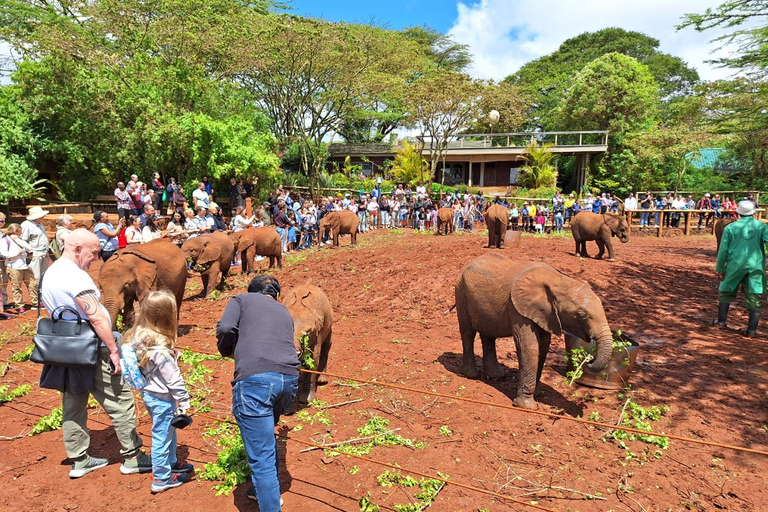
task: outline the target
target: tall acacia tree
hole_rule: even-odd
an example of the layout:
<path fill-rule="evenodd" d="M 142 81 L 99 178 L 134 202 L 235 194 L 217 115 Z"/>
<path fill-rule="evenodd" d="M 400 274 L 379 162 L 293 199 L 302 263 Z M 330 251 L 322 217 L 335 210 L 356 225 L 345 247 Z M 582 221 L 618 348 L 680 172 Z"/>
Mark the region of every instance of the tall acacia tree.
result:
<path fill-rule="evenodd" d="M 272 120 L 272 129 L 284 149 L 293 143 L 299 147 L 303 172 L 307 175 L 311 188 L 315 185 L 326 156 L 324 140 L 342 129 L 343 123 L 358 113 L 361 100 L 371 104 L 396 90 L 418 68 L 420 61 L 415 47 L 409 41 L 390 31 L 368 26 L 329 23 L 323 20 L 282 15 L 265 17 L 259 29 L 259 50 L 254 52 L 251 64 L 240 74 L 239 79 L 251 93 L 254 100 L 264 107 Z"/>
<path fill-rule="evenodd" d="M 503 108 L 502 117 L 506 123 L 519 124 L 523 117 L 525 106 L 524 98 L 512 87 L 491 82 L 473 79 L 462 73 L 441 69 L 437 69 L 414 81 L 408 88 L 406 106 L 409 113 L 409 120 L 418 130 L 421 138 L 425 141 L 424 147 L 429 151 L 430 166 L 430 182 L 434 177 L 440 160 L 444 161 L 449 141 L 462 131 L 480 122 L 491 110 Z"/>

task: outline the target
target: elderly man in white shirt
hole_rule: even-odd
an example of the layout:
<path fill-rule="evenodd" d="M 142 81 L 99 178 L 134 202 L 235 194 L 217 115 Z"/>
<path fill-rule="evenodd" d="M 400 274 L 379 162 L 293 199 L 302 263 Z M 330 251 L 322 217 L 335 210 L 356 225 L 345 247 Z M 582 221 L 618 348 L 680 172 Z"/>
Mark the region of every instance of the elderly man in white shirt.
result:
<path fill-rule="evenodd" d="M 637 210 L 638 208 L 638 204 L 637 200 L 632 192 L 630 192 L 628 197 L 624 200 L 624 209 L 625 211 L 632 210 Z"/>

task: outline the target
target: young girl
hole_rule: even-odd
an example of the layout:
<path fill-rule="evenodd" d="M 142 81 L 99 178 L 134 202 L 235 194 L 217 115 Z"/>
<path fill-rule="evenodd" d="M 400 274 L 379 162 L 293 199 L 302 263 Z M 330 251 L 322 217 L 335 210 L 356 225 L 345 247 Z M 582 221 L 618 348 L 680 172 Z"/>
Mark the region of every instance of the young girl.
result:
<path fill-rule="evenodd" d="M 543 211 L 539 210 L 537 213 L 536 220 L 536 232 L 542 234 L 544 233 L 545 217 Z"/>
<path fill-rule="evenodd" d="M 133 327 L 126 332 L 122 342 L 132 344 L 136 353 L 142 374 L 148 383 L 141 391 L 142 400 L 153 421 L 152 432 L 152 464 L 153 478 L 151 488 L 153 494 L 177 487 L 187 481 L 189 475 L 194 469 L 194 465 L 178 461 L 176 453 L 177 445 L 176 429 L 170 424 L 177 409 L 183 414 L 190 406 L 190 398 L 177 363 L 178 352 L 174 348 L 177 335 L 177 310 L 175 297 L 169 291 L 150 291 L 140 305 L 138 319 Z"/>

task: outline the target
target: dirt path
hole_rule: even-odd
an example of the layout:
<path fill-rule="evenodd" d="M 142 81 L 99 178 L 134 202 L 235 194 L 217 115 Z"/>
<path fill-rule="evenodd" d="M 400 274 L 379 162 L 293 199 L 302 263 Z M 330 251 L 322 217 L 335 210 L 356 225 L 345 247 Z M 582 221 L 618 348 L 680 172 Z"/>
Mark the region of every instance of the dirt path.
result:
<path fill-rule="evenodd" d="M 397 434 L 419 443 L 417 448 L 377 445 L 367 457 L 433 475 L 446 473 L 452 481 L 492 491 L 557 511 L 765 510 L 768 457 L 674 441 L 665 449 L 637 440 L 616 441 L 599 428 L 413 392 L 332 379 L 317 395 L 327 405 L 362 399 L 318 414 L 318 408 L 285 419 L 279 431 L 292 438 L 330 443 L 360 437 L 358 430 L 374 417 L 386 419 Z M 649 425 L 656 431 L 768 451 L 767 385 L 768 351 L 765 335 L 752 340 L 710 327 L 715 309 L 714 237 L 633 238 L 628 244 L 617 244 L 617 263 L 574 257 L 572 239 L 523 237 L 520 248 L 503 250 L 507 257 L 545 262 L 574 277 L 589 282 L 603 302 L 612 327 L 631 335 L 642 345 L 630 393 L 566 386 L 563 341 L 554 338 L 537 398 L 544 411 L 616 423 L 628 397 L 644 409 L 666 406 L 670 410 Z M 285 289 L 309 279 L 326 290 L 335 308 L 334 343 L 329 365 L 333 373 L 510 406 L 517 388 L 517 363 L 511 339 L 498 341 L 499 361 L 513 370 L 509 381 L 468 380 L 459 374 L 461 346 L 455 313 L 442 314 L 453 302 L 453 286 L 464 265 L 487 250 L 480 234 L 458 234 L 447 237 L 378 231 L 359 237 L 359 246 L 325 249 L 288 256 L 285 269 L 275 274 Z M 215 497 L 211 482 L 199 479 L 162 495 L 150 496 L 148 476 L 120 476 L 118 443 L 103 411 L 91 409 L 92 453 L 110 458 L 110 467 L 70 482 L 60 430 L 0 443 L 0 483 L 10 496 L 0 502 L 0 510 L 138 510 L 255 510 L 241 485 L 229 496 Z M 280 444 L 286 462 L 280 474 L 286 510 L 360 511 L 358 500 L 366 495 L 384 511 L 415 500 L 413 488 L 383 487 L 376 482 L 384 467 L 343 456 L 330 456 L 291 441 Z M 187 299 L 183 305 L 181 345 L 214 352 L 214 328 L 228 297 L 241 291 L 247 279 L 234 275 L 230 280 L 235 287 L 217 300 Z M 61 402 L 58 394 L 33 387 L 28 395 L 0 406 L 0 436 L 17 436 Z M 439 493 L 430 511 L 528 510 L 532 508 L 448 484 Z M 231 361 L 207 361 L 199 364 L 213 371 L 202 387 L 211 416 L 229 415 Z M 213 423 L 199 416 L 193 426 L 179 433 L 180 454 L 201 465 L 216 458 L 215 440 L 202 435 Z M 33 316 L 2 324 L 0 358 L 26 347 Z M 35 383 L 40 371 L 17 365 L 5 371 L 1 384 Z M 139 434 L 150 445 L 150 421 L 141 407 Z M 747 322 L 744 308 L 734 307 L 729 321 L 736 328 Z M 190 282 L 188 296 L 200 290 L 199 280 Z"/>

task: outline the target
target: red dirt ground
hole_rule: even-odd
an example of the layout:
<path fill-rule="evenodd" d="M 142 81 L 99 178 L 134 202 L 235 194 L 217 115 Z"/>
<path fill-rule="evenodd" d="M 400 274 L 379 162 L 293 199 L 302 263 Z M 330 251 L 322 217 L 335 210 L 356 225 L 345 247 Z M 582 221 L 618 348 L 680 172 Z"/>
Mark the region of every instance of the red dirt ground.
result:
<path fill-rule="evenodd" d="M 432 475 L 447 474 L 452 481 L 493 491 L 557 511 L 768 510 L 765 478 L 768 473 L 768 456 L 675 441 L 656 458 L 653 446 L 634 440 L 624 450 L 614 439 L 603 441 L 604 430 L 577 423 L 373 385 L 351 386 L 338 378 L 318 391 L 319 399 L 329 404 L 363 400 L 327 410 L 331 425 L 305 423 L 297 416 L 286 417 L 279 430 L 295 439 L 334 442 L 359 437 L 357 430 L 373 415 L 388 419 L 401 436 L 426 443 L 424 448 L 375 447 L 368 457 Z M 544 262 L 590 284 L 603 301 L 611 326 L 632 336 L 642 345 L 630 391 L 633 400 L 642 406 L 669 406 L 669 412 L 651 425 L 657 432 L 768 451 L 766 383 L 768 348 L 765 335 L 751 340 L 710 326 L 716 310 L 715 242 L 713 236 L 633 237 L 628 244 L 617 244 L 616 263 L 574 257 L 572 239 L 525 235 L 519 248 L 502 250 L 507 257 Z M 511 406 L 517 383 L 517 364 L 511 339 L 499 340 L 499 360 L 513 371 L 509 381 L 468 380 L 458 373 L 461 345 L 455 313 L 442 314 L 453 302 L 453 284 L 469 260 L 488 251 L 480 233 L 444 237 L 378 231 L 361 236 L 355 249 L 344 236 L 341 248 L 316 250 L 287 257 L 284 270 L 275 273 L 285 289 L 309 279 L 326 290 L 335 308 L 334 340 L 329 372 Z M 0 502 L 1 510 L 59 511 L 122 510 L 256 510 L 246 496 L 247 483 L 228 496 L 215 497 L 211 482 L 197 478 L 180 488 L 152 497 L 149 476 L 121 476 L 118 444 L 106 415 L 97 407 L 91 410 L 92 454 L 109 457 L 111 465 L 77 480 L 70 480 L 60 431 L 0 442 L 0 484 L 7 494 Z M 300 453 L 306 446 L 291 441 L 280 444 L 285 463 L 280 475 L 286 510 L 358 511 L 358 499 L 367 494 L 385 511 L 410 501 L 414 489 L 382 488 L 375 479 L 387 468 L 345 456 L 329 457 L 318 451 Z M 541 381 L 539 401 L 543 410 L 572 417 L 598 414 L 601 421 L 615 423 L 625 402 L 618 392 L 566 385 L 563 340 L 555 338 Z M 187 299 L 183 306 L 180 345 L 215 351 L 214 328 L 228 297 L 243 290 L 244 276 L 230 277 L 233 287 L 218 300 Z M 34 387 L 31 394 L 0 406 L 0 436 L 13 437 L 25 431 L 61 401 L 57 394 Z M 430 507 L 434 511 L 530 510 L 534 508 L 448 484 Z M 191 427 L 179 432 L 180 454 L 198 465 L 215 459 L 214 441 L 201 435 L 213 422 L 199 416 Z M 209 361 L 202 364 L 214 371 L 208 401 L 215 416 L 228 416 L 232 361 Z M 32 314 L 3 324 L 1 358 L 30 344 L 30 335 L 18 333 L 24 324 L 31 329 Z M 38 381 L 39 370 L 12 364 L 0 382 L 14 386 Z M 150 420 L 140 406 L 139 431 L 147 445 L 151 444 Z M 744 308 L 734 307 L 729 321 L 736 328 L 746 323 Z M 192 279 L 188 296 L 200 289 L 199 279 Z"/>

